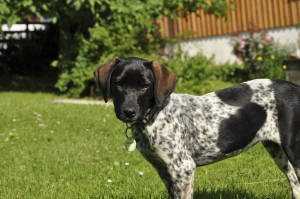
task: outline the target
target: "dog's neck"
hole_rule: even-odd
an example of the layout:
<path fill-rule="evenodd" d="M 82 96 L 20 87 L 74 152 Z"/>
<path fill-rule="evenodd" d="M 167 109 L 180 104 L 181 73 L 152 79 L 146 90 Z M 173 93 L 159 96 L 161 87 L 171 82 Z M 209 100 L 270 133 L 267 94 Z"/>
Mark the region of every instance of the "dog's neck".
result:
<path fill-rule="evenodd" d="M 133 128 L 137 130 L 137 132 L 139 132 L 144 129 L 145 129 L 146 126 L 152 124 L 155 120 L 156 115 L 170 102 L 170 96 L 166 98 L 162 106 L 158 106 L 154 103 L 152 107 L 147 110 L 145 115 L 142 120 L 137 121 L 133 123 L 126 123 L 126 129 L 125 133 L 128 138 L 127 133 L 127 132 L 130 128 L 131 131 Z"/>
<path fill-rule="evenodd" d="M 159 112 L 161 109 L 161 107 L 159 107 L 155 105 L 154 106 L 150 108 L 147 110 L 145 115 L 142 120 L 140 120 L 131 124 L 126 125 L 129 126 L 133 127 L 135 126 L 144 127 L 150 123 L 153 122 L 153 118 L 157 112 Z"/>

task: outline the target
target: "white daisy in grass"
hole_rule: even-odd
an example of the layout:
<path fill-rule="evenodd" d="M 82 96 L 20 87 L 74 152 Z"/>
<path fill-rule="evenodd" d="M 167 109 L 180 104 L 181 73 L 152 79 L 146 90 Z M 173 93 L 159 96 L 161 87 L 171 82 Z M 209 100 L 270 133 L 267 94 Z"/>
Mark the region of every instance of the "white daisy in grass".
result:
<path fill-rule="evenodd" d="M 140 171 L 137 173 L 141 176 L 143 176 L 145 174 L 141 171 Z"/>

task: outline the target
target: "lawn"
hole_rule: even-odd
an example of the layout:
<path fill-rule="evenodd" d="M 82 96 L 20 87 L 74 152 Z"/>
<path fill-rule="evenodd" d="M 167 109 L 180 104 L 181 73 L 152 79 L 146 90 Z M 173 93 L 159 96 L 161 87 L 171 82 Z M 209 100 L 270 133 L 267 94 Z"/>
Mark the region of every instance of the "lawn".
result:
<path fill-rule="evenodd" d="M 123 145 L 125 138 L 124 132 L 125 126 L 115 118 L 112 106 L 94 105 L 54 104 L 53 98 L 58 97 L 53 94 L 17 92 L 0 92 L 0 198 L 23 199 L 43 198 L 64 199 L 129 198 L 135 199 L 146 198 L 167 198 L 167 192 L 156 172 L 148 162 L 136 151 L 130 153 L 126 151 Z M 260 199 L 264 198 L 275 199 L 291 198 L 291 192 L 288 182 L 285 177 L 279 170 L 262 146 L 258 144 L 247 152 L 233 158 L 210 165 L 198 168 L 195 177 L 195 198 L 208 199 Z"/>

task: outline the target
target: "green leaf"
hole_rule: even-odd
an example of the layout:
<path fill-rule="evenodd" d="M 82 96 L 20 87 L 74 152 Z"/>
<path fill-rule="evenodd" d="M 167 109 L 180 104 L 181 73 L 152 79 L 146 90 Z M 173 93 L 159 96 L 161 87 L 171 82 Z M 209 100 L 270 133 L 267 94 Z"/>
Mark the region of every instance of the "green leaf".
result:
<path fill-rule="evenodd" d="M 57 19 L 58 21 L 57 17 L 53 17 L 52 20 L 52 21 L 54 24 L 57 23 Z"/>
<path fill-rule="evenodd" d="M 53 67 L 57 67 L 59 62 L 57 61 L 59 60 L 54 60 L 53 62 L 52 60 L 51 66 Z"/>
<path fill-rule="evenodd" d="M 36 7 L 34 6 L 30 6 L 30 11 L 34 13 L 36 12 Z"/>
<path fill-rule="evenodd" d="M 48 7 L 47 4 L 42 4 L 42 9 L 46 11 L 48 11 Z"/>

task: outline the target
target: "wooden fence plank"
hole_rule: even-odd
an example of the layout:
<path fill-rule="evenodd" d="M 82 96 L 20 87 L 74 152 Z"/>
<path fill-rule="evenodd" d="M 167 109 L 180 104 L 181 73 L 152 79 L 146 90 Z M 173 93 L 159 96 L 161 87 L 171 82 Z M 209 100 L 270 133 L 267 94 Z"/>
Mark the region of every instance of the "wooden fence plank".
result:
<path fill-rule="evenodd" d="M 206 14 L 204 15 L 205 17 L 206 22 L 207 20 L 206 26 L 207 32 L 207 36 L 212 36 L 213 35 L 212 32 L 211 19 L 209 15 L 210 14 Z"/>
<path fill-rule="evenodd" d="M 168 26 L 170 30 L 169 29 L 170 35 L 170 37 L 174 37 L 175 33 L 174 35 L 174 24 L 172 19 L 170 18 L 168 18 Z"/>
<path fill-rule="evenodd" d="M 298 0 L 297 3 L 297 23 L 299 23 L 300 21 L 300 1 Z"/>
<path fill-rule="evenodd" d="M 185 16 L 183 16 L 182 19 L 182 32 L 183 30 L 182 34 L 184 35 L 183 38 L 187 39 L 186 33 L 187 29 L 187 25 L 186 21 L 187 23 L 186 19 L 187 20 Z"/>
<path fill-rule="evenodd" d="M 166 17 L 164 17 L 164 21 L 165 33 L 165 37 L 169 38 L 168 37 L 170 36 L 169 31 L 170 30 L 168 24 L 168 18 Z"/>
<path fill-rule="evenodd" d="M 234 7 L 231 13 L 232 19 L 232 29 L 233 33 L 237 33 L 238 31 L 237 22 L 238 24 L 237 20 L 237 16 L 236 18 L 237 12 L 236 10 L 238 9 L 235 7 Z"/>
<path fill-rule="evenodd" d="M 192 30 L 193 32 L 192 27 L 192 20 L 191 13 L 188 13 L 187 16 L 187 25 L 188 25 L 187 29 L 188 35 L 187 35 L 189 39 L 193 38 L 192 33 L 193 33 Z"/>
<path fill-rule="evenodd" d="M 174 34 L 173 37 L 175 37 L 178 33 L 178 21 L 176 17 L 174 17 L 173 20 L 172 24 L 173 22 L 173 30 Z"/>
<path fill-rule="evenodd" d="M 196 16 L 197 30 L 197 37 L 203 37 L 203 35 L 202 28 L 201 27 L 202 25 L 201 21 L 202 23 L 201 16 L 200 15 L 201 11 L 199 8 L 196 12 Z"/>
<path fill-rule="evenodd" d="M 296 0 L 294 0 L 289 2 L 290 4 L 291 15 L 292 25 L 296 25 L 297 23 L 297 12 L 296 14 L 297 10 Z"/>
<path fill-rule="evenodd" d="M 267 4 L 268 12 L 267 10 L 268 16 L 269 26 L 270 28 L 274 28 L 274 23 L 273 10 L 273 6 L 272 4 L 274 3 L 270 2 L 274 0 L 267 0 Z"/>
<path fill-rule="evenodd" d="M 212 14 L 209 15 L 209 16 L 211 20 L 212 34 L 214 37 L 217 33 L 217 27 L 216 20 L 216 16 Z"/>
<path fill-rule="evenodd" d="M 257 16 L 256 11 L 255 7 L 256 9 L 256 2 L 257 1 L 254 0 L 250 1 L 249 8 L 248 7 L 250 14 L 251 12 L 251 16 L 250 20 L 251 24 L 252 28 L 251 26 L 251 31 L 257 31 L 258 29 Z"/>
<path fill-rule="evenodd" d="M 202 33 L 204 37 L 209 36 L 207 26 L 207 22 L 204 12 L 203 8 L 202 10 L 201 8 L 200 13 L 201 25 Z"/>
<path fill-rule="evenodd" d="M 227 25 L 227 32 L 228 34 L 232 34 L 233 32 L 233 27 L 232 27 L 233 25 L 232 20 L 233 22 L 232 13 L 233 12 L 230 6 L 230 0 L 227 0 L 227 11 L 228 9 L 227 20 L 228 18 L 227 22 L 226 27 Z"/>
<path fill-rule="evenodd" d="M 192 27 L 193 33 L 192 38 L 197 38 L 197 32 L 198 34 L 196 19 L 196 14 L 195 13 L 191 13 Z"/>
<path fill-rule="evenodd" d="M 263 17 L 263 25 L 264 23 L 263 28 L 263 29 L 267 29 L 265 28 L 269 27 L 268 14 L 267 0 L 262 0 L 262 6 L 263 14 L 262 19 Z"/>
<path fill-rule="evenodd" d="M 223 18 L 222 16 L 221 20 L 222 34 L 228 34 L 228 28 L 227 23 L 224 16 Z"/>
<path fill-rule="evenodd" d="M 251 8 L 250 4 L 251 6 L 251 1 L 247 0 L 249 1 L 246 0 L 245 3 L 245 12 L 244 10 L 246 17 L 246 22 L 245 27 L 246 25 L 246 31 L 252 31 L 254 27 L 252 16 Z"/>
<path fill-rule="evenodd" d="M 219 35 L 224 34 L 222 30 L 221 19 L 220 17 L 216 17 L 216 35 Z"/>
<path fill-rule="evenodd" d="M 241 12 L 242 14 L 241 10 L 241 6 L 240 2 L 241 4 L 240 0 L 236 0 L 235 5 L 235 9 L 236 15 L 235 15 L 237 22 L 237 32 L 241 32 L 242 30 L 242 17 Z"/>
<path fill-rule="evenodd" d="M 178 33 L 181 37 L 182 36 L 183 30 L 182 18 L 182 14 L 181 11 L 179 11 L 178 16 Z"/>
<path fill-rule="evenodd" d="M 291 23 L 291 18 L 289 4 L 289 0 L 283 0 L 284 2 L 284 7 L 285 21 L 286 25 L 289 26 L 293 23 Z"/>
<path fill-rule="evenodd" d="M 279 17 L 280 19 L 279 5 L 279 1 L 277 0 L 273 0 L 273 7 L 274 11 L 273 13 L 274 23 L 274 27 L 279 27 L 280 25 L 280 21 Z"/>
<path fill-rule="evenodd" d="M 247 31 L 248 27 L 247 29 L 248 22 L 247 24 L 247 16 L 246 5 L 246 1 L 248 0 L 240 0 L 241 2 L 241 10 L 242 16 L 241 14 L 242 22 L 242 31 Z"/>
<path fill-rule="evenodd" d="M 258 24 L 257 27 L 258 25 L 258 30 L 262 30 L 264 27 L 263 16 L 262 5 L 262 1 L 265 1 L 263 0 L 256 0 L 256 11 L 257 17 L 258 21 L 257 19 Z"/>
<path fill-rule="evenodd" d="M 279 15 L 280 22 L 279 26 L 285 26 L 285 20 L 284 11 L 283 0 L 278 0 L 279 2 L 279 12 L 278 17 Z"/>

